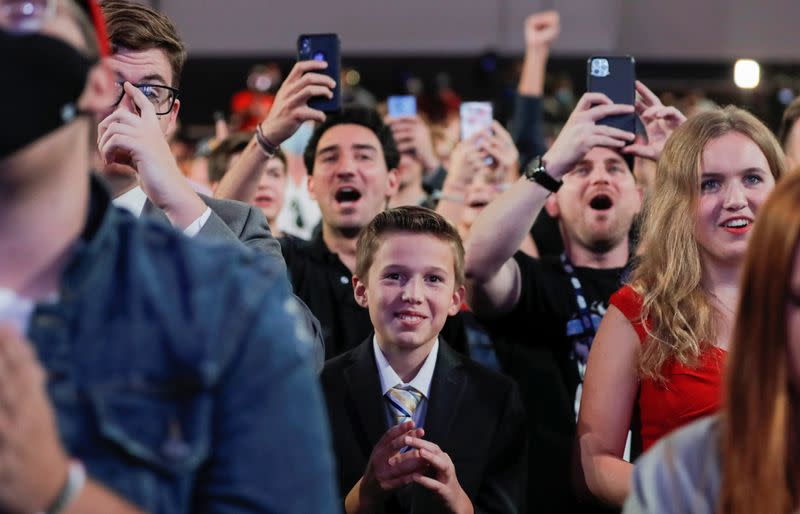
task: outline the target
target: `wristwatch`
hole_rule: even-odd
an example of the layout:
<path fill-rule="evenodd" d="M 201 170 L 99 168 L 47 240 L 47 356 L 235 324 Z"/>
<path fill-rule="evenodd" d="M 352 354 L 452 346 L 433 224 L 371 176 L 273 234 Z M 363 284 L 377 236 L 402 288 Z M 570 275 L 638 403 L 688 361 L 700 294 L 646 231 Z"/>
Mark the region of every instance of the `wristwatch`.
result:
<path fill-rule="evenodd" d="M 551 192 L 557 192 L 562 185 L 563 184 L 561 180 L 556 180 L 548 173 L 542 160 L 542 156 L 536 156 L 524 171 L 524 175 L 527 180 L 534 182 Z"/>

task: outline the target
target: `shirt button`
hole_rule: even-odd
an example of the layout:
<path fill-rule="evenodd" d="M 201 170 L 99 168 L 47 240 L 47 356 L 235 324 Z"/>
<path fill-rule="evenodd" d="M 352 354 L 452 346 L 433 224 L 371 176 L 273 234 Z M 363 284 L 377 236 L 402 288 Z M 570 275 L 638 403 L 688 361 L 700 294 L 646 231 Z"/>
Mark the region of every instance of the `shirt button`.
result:
<path fill-rule="evenodd" d="M 344 285 L 349 283 L 349 279 L 345 276 L 341 276 L 340 279 L 341 283 Z"/>

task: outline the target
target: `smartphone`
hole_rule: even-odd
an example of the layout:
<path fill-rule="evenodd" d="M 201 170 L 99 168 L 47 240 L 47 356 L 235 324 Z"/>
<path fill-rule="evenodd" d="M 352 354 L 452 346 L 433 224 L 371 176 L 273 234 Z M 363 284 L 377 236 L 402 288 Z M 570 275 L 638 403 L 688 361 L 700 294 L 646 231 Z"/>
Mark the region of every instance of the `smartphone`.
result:
<path fill-rule="evenodd" d="M 333 112 L 341 109 L 341 97 L 340 74 L 341 65 L 340 46 L 340 41 L 337 34 L 301 34 L 297 40 L 297 61 L 310 60 L 318 60 L 327 62 L 328 66 L 325 70 L 318 71 L 332 78 L 336 83 L 331 100 L 325 97 L 312 97 L 308 102 L 309 107 L 326 112 Z"/>
<path fill-rule="evenodd" d="M 490 130 L 493 119 L 493 110 L 491 102 L 479 101 L 477 102 L 463 102 L 460 106 L 460 127 L 461 139 L 464 140 L 481 131 Z M 492 156 L 486 156 L 484 162 L 490 166 L 495 162 Z"/>
<path fill-rule="evenodd" d="M 390 117 L 413 116 L 417 114 L 416 97 L 409 95 L 396 95 L 388 97 L 387 102 L 388 114 Z"/>
<path fill-rule="evenodd" d="M 474 134 L 483 130 L 490 129 L 493 118 L 493 114 L 492 103 L 481 101 L 479 102 L 463 102 L 460 106 L 460 127 L 461 139 L 464 140 L 470 137 Z"/>
<path fill-rule="evenodd" d="M 587 62 L 587 91 L 604 93 L 616 104 L 624 104 L 635 105 L 635 59 L 631 56 L 591 56 Z M 635 133 L 636 123 L 636 116 L 634 112 L 629 114 L 609 116 L 598 121 L 598 123 Z"/>

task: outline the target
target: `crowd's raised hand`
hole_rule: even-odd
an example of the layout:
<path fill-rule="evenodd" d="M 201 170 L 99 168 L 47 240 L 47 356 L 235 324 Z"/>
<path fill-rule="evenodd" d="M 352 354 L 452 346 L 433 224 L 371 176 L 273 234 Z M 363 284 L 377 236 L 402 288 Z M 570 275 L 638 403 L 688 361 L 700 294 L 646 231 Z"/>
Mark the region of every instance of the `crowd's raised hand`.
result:
<path fill-rule="evenodd" d="M 675 129 L 687 119 L 677 108 L 670 106 L 664 106 L 658 97 L 640 81 L 636 81 L 636 90 L 638 94 L 636 100 L 635 109 L 645 128 L 647 136 L 647 142 L 636 142 L 624 148 L 623 152 L 651 160 L 657 161 L 660 156 L 666 141 Z"/>

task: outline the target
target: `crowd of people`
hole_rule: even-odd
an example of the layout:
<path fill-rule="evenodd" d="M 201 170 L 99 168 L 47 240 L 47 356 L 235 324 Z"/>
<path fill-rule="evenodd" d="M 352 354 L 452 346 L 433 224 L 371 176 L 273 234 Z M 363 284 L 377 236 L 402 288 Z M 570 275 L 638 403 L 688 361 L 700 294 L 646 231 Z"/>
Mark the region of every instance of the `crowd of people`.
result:
<path fill-rule="evenodd" d="M 327 114 L 308 105 L 314 97 L 331 98 L 336 84 L 323 60 L 298 61 L 284 79 L 274 67 L 257 68 L 252 85 L 258 109 L 238 108 L 232 120 L 221 120 L 206 152 L 188 158 L 202 166 L 180 166 L 186 156 L 172 140 L 181 108 L 180 79 L 187 50 L 168 16 L 133 0 L 0 0 L 0 50 L 11 67 L 0 109 L 15 124 L 0 137 L 0 512 L 19 514 L 336 513 L 406 513 L 795 512 L 800 505 L 797 431 L 800 389 L 800 208 L 799 100 L 788 107 L 777 137 L 757 118 L 736 105 L 683 113 L 637 81 L 635 105 L 617 104 L 597 91 L 580 96 L 559 132 L 548 139 L 543 128 L 544 86 L 549 50 L 561 31 L 557 12 L 534 13 L 525 20 L 525 49 L 511 120 L 460 139 L 457 112 L 433 119 L 423 113 L 390 117 L 382 105 L 349 104 Z M 633 133 L 602 123 L 616 115 L 635 115 L 640 123 Z"/>

